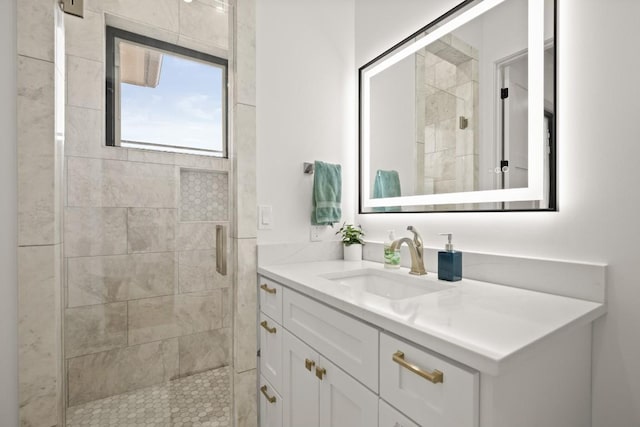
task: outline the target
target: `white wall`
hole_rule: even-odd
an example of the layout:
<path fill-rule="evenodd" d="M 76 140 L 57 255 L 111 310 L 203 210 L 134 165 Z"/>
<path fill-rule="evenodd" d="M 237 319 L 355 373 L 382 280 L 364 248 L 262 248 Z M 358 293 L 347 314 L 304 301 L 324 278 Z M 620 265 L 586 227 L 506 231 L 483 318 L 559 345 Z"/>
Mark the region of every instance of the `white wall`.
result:
<path fill-rule="evenodd" d="M 608 263 L 608 315 L 597 322 L 594 331 L 593 372 L 593 427 L 628 427 L 640 425 L 640 341 L 637 330 L 640 323 L 640 266 L 638 259 L 640 192 L 640 148 L 636 123 L 640 108 L 640 86 L 632 83 L 640 67 L 640 56 L 634 54 L 640 31 L 636 21 L 640 13 L 638 0 L 559 0 L 559 56 L 558 133 L 559 213 L 374 214 L 357 216 L 372 240 L 384 240 L 386 229 L 400 230 L 413 223 L 424 235 L 427 246 L 439 246 L 444 242 L 437 232 L 452 231 L 458 248 L 464 250 L 603 262 Z M 354 18 L 347 1 L 324 2 L 275 0 L 258 4 L 258 201 L 274 204 L 276 230 L 259 232 L 259 243 L 274 241 L 308 241 L 308 216 L 310 201 L 310 182 L 301 176 L 302 161 L 316 158 L 348 162 L 356 147 L 355 118 L 348 105 L 355 96 L 357 68 L 459 2 L 455 0 L 402 0 L 402 8 L 385 0 L 355 0 L 355 63 L 348 57 L 352 41 L 349 20 Z M 345 184 L 345 209 L 357 207 L 347 197 L 355 197 L 355 181 Z"/>
<path fill-rule="evenodd" d="M 272 0 L 257 2 L 257 188 L 259 205 L 273 205 L 274 230 L 258 230 L 258 243 L 297 241 L 309 241 L 313 175 L 303 175 L 303 162 L 317 160 L 342 164 L 343 180 L 342 206 L 343 220 L 352 221 L 356 206 L 355 182 L 357 149 L 354 143 L 357 116 L 354 65 L 353 4 L 351 0 Z M 324 234 L 327 239 L 332 238 L 335 231 L 328 228 Z"/>
<path fill-rule="evenodd" d="M 640 67 L 640 57 L 634 54 L 640 33 L 636 20 L 640 13 L 640 3 L 635 0 L 559 0 L 559 91 L 558 110 L 559 213 L 376 214 L 357 216 L 372 240 L 383 240 L 387 228 L 403 229 L 411 223 L 421 230 L 429 247 L 443 244 L 437 233 L 452 230 L 458 249 L 601 262 L 608 263 L 608 315 L 596 323 L 594 334 L 593 369 L 593 427 L 627 427 L 640 425 L 640 342 L 637 331 L 640 320 L 640 264 L 638 258 L 640 191 L 636 188 L 640 182 L 637 118 L 640 107 L 640 86 L 613 82 L 633 82 Z M 259 233 L 259 242 L 280 241 L 308 241 L 309 182 L 300 177 L 301 161 L 327 156 L 325 160 L 347 161 L 357 142 L 348 104 L 330 100 L 355 98 L 357 68 L 455 4 L 457 0 L 402 0 L 402 8 L 385 0 L 355 0 L 355 64 L 347 57 L 351 41 L 349 21 L 353 16 L 347 2 L 277 1 L 258 4 L 258 132 L 259 202 L 274 204 L 276 229 Z M 355 200 L 355 180 L 350 191 Z M 350 196 L 345 182 L 345 199 Z M 319 62 L 326 68 L 318 71 Z"/>
<path fill-rule="evenodd" d="M 609 264 L 607 277 L 609 313 L 597 322 L 594 331 L 593 372 L 593 427 L 627 427 L 640 425 L 640 341 L 637 330 L 640 323 L 640 266 L 637 247 L 640 236 L 638 213 L 640 206 L 640 148 L 637 125 L 640 108 L 640 85 L 613 83 L 634 81 L 640 65 L 640 56 L 634 54 L 640 33 L 636 18 L 640 15 L 640 3 L 635 0 L 559 0 L 558 33 L 559 52 L 558 113 L 558 143 L 559 213 L 531 213 L 383 214 L 361 215 L 358 220 L 372 240 L 383 240 L 386 229 L 402 229 L 411 224 L 421 231 L 428 246 L 440 246 L 443 242 L 438 232 L 453 232 L 457 248 L 464 250 L 604 262 Z M 362 64 L 455 4 L 457 0 L 403 1 L 403 7 L 392 7 L 384 0 L 356 0 L 356 67 Z"/>
<path fill-rule="evenodd" d="M 17 270 L 16 247 L 17 243 L 16 158 L 16 117 L 15 113 L 16 87 L 16 29 L 15 0 L 0 1 L 0 53 L 3 58 L 0 62 L 0 127 L 2 131 L 0 139 L 0 314 L 0 424 L 7 427 L 18 426 L 17 331 Z"/>

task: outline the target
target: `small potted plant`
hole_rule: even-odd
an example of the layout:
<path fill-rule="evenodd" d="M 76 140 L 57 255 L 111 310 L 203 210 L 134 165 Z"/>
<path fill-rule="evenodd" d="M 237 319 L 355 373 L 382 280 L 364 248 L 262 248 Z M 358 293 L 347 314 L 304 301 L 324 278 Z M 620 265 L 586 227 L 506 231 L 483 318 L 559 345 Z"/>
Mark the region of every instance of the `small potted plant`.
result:
<path fill-rule="evenodd" d="M 358 261 L 362 260 L 362 246 L 365 244 L 362 238 L 364 234 L 360 225 L 356 226 L 352 224 L 343 223 L 343 226 L 335 233 L 341 235 L 341 240 L 344 247 L 344 260 L 349 261 Z"/>

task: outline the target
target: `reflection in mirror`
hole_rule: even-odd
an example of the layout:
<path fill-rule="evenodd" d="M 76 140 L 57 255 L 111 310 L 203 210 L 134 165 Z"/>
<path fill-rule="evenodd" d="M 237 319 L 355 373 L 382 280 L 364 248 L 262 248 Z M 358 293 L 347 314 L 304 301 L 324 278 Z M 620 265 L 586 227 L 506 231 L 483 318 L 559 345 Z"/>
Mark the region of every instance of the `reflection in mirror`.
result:
<path fill-rule="evenodd" d="M 486 210 L 555 210 L 555 42 L 554 31 L 555 5 L 553 0 L 544 0 L 544 15 L 540 18 L 539 44 L 533 44 L 532 6 L 525 0 L 493 1 L 494 7 L 487 0 L 464 3 L 440 21 L 429 25 L 387 53 L 361 68 L 361 212 L 471 211 Z M 483 3 L 486 10 L 467 20 L 460 19 Z M 529 63 L 531 45 L 540 46 L 540 52 L 533 56 L 537 63 Z M 464 22 L 436 38 L 437 32 L 457 21 Z M 530 114 L 529 105 L 543 105 L 538 114 Z M 529 132 L 533 116 L 540 132 Z M 531 134 L 542 135 L 542 140 L 532 144 Z M 539 188 L 535 198 L 522 196 L 533 194 L 532 188 Z M 433 40 L 422 46 L 423 42 L 430 36 Z M 404 50 L 410 50 L 412 54 L 398 54 Z"/>

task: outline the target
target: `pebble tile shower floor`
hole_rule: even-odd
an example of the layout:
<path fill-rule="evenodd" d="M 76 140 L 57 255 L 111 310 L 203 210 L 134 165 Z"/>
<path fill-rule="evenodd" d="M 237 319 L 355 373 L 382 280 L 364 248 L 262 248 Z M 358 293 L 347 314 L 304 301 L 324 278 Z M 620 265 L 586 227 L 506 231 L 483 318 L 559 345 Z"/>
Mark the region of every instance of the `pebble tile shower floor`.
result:
<path fill-rule="evenodd" d="M 175 380 L 162 384 L 90 402 L 67 409 L 67 427 L 100 427 L 104 426 L 133 427 L 229 427 L 230 404 L 229 367 L 223 367 Z"/>

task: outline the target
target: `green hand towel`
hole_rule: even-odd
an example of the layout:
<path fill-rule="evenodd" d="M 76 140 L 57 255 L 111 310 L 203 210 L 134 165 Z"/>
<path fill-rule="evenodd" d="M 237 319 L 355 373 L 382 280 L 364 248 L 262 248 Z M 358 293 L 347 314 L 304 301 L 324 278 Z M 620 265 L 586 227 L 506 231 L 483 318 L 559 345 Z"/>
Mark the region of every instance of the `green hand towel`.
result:
<path fill-rule="evenodd" d="M 400 181 L 398 172 L 394 170 L 387 171 L 383 170 L 378 170 L 375 177 L 373 194 L 373 198 L 401 197 L 401 192 Z M 386 207 L 378 207 L 372 208 L 376 212 L 389 212 L 400 211 L 400 206 L 388 206 Z"/>
<path fill-rule="evenodd" d="M 337 165 L 326 163 L 319 161 L 315 161 L 314 168 L 314 183 L 311 221 L 312 225 L 331 225 L 341 220 L 341 165 Z"/>

